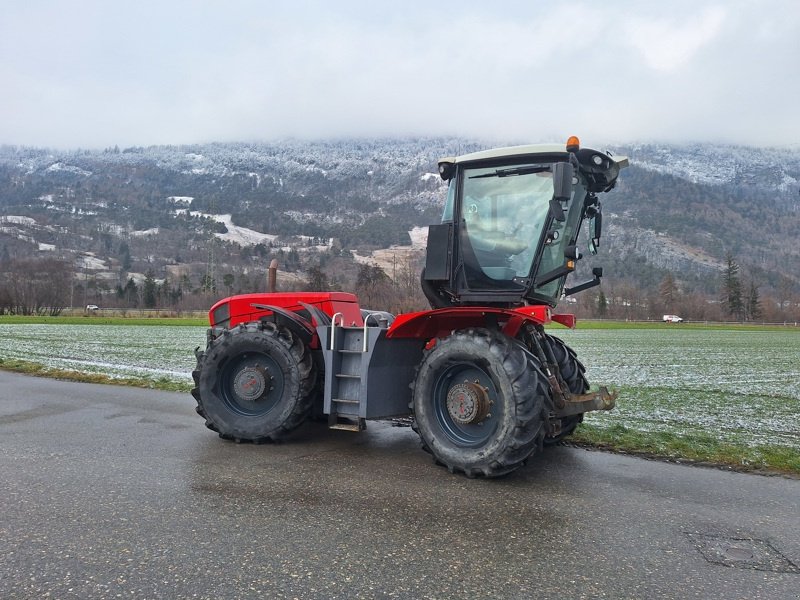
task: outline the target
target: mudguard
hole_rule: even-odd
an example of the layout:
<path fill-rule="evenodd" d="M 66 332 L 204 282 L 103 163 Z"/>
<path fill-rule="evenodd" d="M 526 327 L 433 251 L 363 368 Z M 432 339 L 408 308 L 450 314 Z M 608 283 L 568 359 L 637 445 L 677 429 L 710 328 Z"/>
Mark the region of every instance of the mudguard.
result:
<path fill-rule="evenodd" d="M 397 316 L 388 331 L 387 338 L 409 338 L 428 339 L 449 335 L 452 331 L 473 327 L 499 328 L 510 337 L 515 337 L 524 323 L 544 324 L 555 321 L 573 329 L 575 325 L 574 315 L 562 314 L 552 314 L 550 307 L 542 305 L 534 305 L 510 309 L 491 307 L 452 307 L 406 314 Z"/>

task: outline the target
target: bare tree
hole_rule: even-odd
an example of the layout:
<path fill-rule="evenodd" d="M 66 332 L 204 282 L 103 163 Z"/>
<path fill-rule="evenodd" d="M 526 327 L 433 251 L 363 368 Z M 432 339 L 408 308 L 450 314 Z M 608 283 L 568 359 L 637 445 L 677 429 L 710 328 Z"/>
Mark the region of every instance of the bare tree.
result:
<path fill-rule="evenodd" d="M 69 301 L 69 293 L 72 274 L 72 267 L 68 262 L 54 258 L 39 259 L 38 258 L 9 260 L 3 264 L 0 273 L 0 299 L 6 312 L 24 315 L 49 315 L 54 316 L 60 314 Z"/>
<path fill-rule="evenodd" d="M 422 268 L 422 255 L 417 255 L 407 254 L 402 260 L 398 267 L 394 284 L 397 291 L 393 303 L 387 309 L 393 312 L 410 312 L 428 309 L 428 302 L 421 290 L 420 275 Z"/>
<path fill-rule="evenodd" d="M 307 268 L 308 283 L 305 288 L 306 291 L 327 291 L 331 289 L 326 273 L 322 270 L 320 266 L 315 266 L 313 265 Z"/>
<path fill-rule="evenodd" d="M 388 306 L 393 294 L 392 284 L 390 279 L 381 267 L 375 264 L 362 264 L 359 268 L 355 287 L 361 306 L 368 308 L 383 308 Z"/>
<path fill-rule="evenodd" d="M 667 273 L 659 285 L 659 296 L 665 312 L 675 312 L 675 302 L 678 291 L 677 286 L 672 273 Z"/>

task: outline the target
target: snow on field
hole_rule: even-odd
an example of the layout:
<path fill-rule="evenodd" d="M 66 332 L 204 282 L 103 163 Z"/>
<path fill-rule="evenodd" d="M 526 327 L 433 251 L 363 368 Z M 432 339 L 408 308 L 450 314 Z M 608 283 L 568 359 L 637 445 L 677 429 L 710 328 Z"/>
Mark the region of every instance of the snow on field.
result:
<path fill-rule="evenodd" d="M 247 228 L 235 225 L 232 222 L 231 215 L 215 215 L 215 220 L 224 223 L 228 231 L 225 233 L 220 233 L 214 234 L 220 239 L 237 243 L 241 245 L 255 245 L 259 243 L 266 243 L 273 242 L 278 236 L 270 234 L 266 234 Z"/>
<path fill-rule="evenodd" d="M 587 368 L 588 381 L 622 389 L 614 411 L 589 413 L 586 422 L 603 428 L 618 424 L 637 431 L 709 435 L 724 440 L 752 445 L 771 445 L 800 450 L 800 361 L 800 332 L 793 330 L 780 331 L 676 330 L 551 330 L 575 349 Z M 190 384 L 195 359 L 191 349 L 205 344 L 205 327 L 49 325 L 0 325 L 0 359 L 23 359 L 53 367 L 120 377 L 138 377 L 147 380 L 166 379 Z"/>
<path fill-rule="evenodd" d="M 195 197 L 185 196 L 168 196 L 167 200 L 177 203 L 185 204 L 190 205 L 193 201 Z"/>
<path fill-rule="evenodd" d="M 33 218 L 21 216 L 7 215 L 9 216 L 0 216 L 0 224 L 12 224 L 33 227 L 37 225 L 37 222 Z"/>
<path fill-rule="evenodd" d="M 234 225 L 230 214 L 216 215 L 209 214 L 198 211 L 189 211 L 190 216 L 198 216 L 211 219 L 217 222 L 224 224 L 227 229 L 227 233 L 219 233 L 215 234 L 216 237 L 223 240 L 237 243 L 241 245 L 255 245 L 261 243 L 270 243 L 277 239 L 277 235 L 261 233 L 251 229 Z"/>
<path fill-rule="evenodd" d="M 412 243 L 412 247 L 419 249 L 425 249 L 427 245 L 428 231 L 428 226 L 418 227 L 420 226 L 412 228 L 409 232 L 409 236 Z"/>
<path fill-rule="evenodd" d="M 137 377 L 149 380 L 166 379 L 178 382 L 190 382 L 195 359 L 191 349 L 205 343 L 206 327 L 133 326 L 64 325 L 0 325 L 0 358 L 12 358 L 36 362 L 50 367 L 90 373 L 102 373 L 114 377 Z"/>
<path fill-rule="evenodd" d="M 156 235 L 160 232 L 158 227 L 154 227 L 145 230 L 135 231 L 131 231 L 130 234 L 133 237 L 143 237 L 147 236 Z"/>
<path fill-rule="evenodd" d="M 131 271 L 127 273 L 127 277 L 133 280 L 136 285 L 143 285 L 147 278 L 147 276 L 145 273 L 133 272 Z M 163 280 L 157 279 L 155 281 L 160 284 L 163 283 Z"/>
<path fill-rule="evenodd" d="M 175 214 L 186 214 L 211 219 L 225 225 L 227 232 L 214 234 L 217 238 L 244 246 L 273 243 L 281 236 L 263 233 L 233 224 L 231 214 L 225 214 L 220 215 L 204 213 L 199 211 L 189 211 L 185 209 L 177 209 Z M 293 236 L 294 243 L 289 242 L 279 248 L 285 251 L 296 250 L 300 252 L 312 250 L 325 251 L 332 245 L 333 239 L 327 239 L 322 245 L 311 245 L 307 243 L 315 238 L 308 236 Z"/>
<path fill-rule="evenodd" d="M 56 172 L 60 171 L 64 172 L 68 172 L 86 177 L 92 176 L 92 172 L 85 170 L 75 166 L 65 164 L 61 162 L 56 162 L 44 170 L 47 172 Z"/>
<path fill-rule="evenodd" d="M 427 245 L 428 227 L 424 227 L 414 227 L 408 232 L 411 242 L 411 246 L 405 245 L 401 246 L 393 245 L 388 248 L 375 250 L 370 255 L 364 256 L 355 254 L 353 259 L 362 264 L 375 264 L 382 268 L 391 279 L 408 264 L 414 265 L 416 260 L 421 257 Z"/>
<path fill-rule="evenodd" d="M 7 215 L 0 218 L 0 225 L 20 225 L 24 227 L 36 227 L 36 220 L 29 217 L 21 217 L 14 215 Z"/>
<path fill-rule="evenodd" d="M 84 253 L 76 259 L 77 265 L 80 269 L 89 270 L 105 271 L 108 267 L 105 261 L 96 257 L 93 253 Z"/>
<path fill-rule="evenodd" d="M 39 242 L 41 243 L 38 243 L 38 250 L 41 251 L 54 251 L 56 250 L 56 246 L 52 244 L 43 243 Z"/>
<path fill-rule="evenodd" d="M 32 244 L 39 244 L 29 233 L 29 229 L 33 228 L 42 229 L 33 218 L 13 215 L 8 215 L 4 216 L 0 216 L 0 232 Z M 51 228 L 43 228 L 46 229 L 53 229 Z"/>
<path fill-rule="evenodd" d="M 797 331 L 673 330 L 579 330 L 553 332 L 575 349 L 586 366 L 589 383 L 608 385 L 622 389 L 615 411 L 589 414 L 586 421 L 599 426 L 623 425 L 631 429 L 649 431 L 694 432 L 754 445 L 775 443 L 800 449 L 800 363 L 800 335 Z"/>

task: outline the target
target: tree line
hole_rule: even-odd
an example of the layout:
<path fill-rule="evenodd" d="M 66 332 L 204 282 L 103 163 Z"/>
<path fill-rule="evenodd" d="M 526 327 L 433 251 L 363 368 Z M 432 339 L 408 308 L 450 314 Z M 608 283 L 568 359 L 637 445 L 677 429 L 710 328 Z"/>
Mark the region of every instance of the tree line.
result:
<path fill-rule="evenodd" d="M 55 258 L 11 258 L 7 254 L 0 256 L 0 314 L 37 315 L 59 315 L 65 308 L 95 304 L 108 308 L 141 308 L 175 310 L 204 310 L 221 298 L 235 294 L 265 292 L 266 268 L 207 271 L 203 274 L 187 274 L 174 278 L 157 278 L 154 269 L 148 269 L 143 280 L 128 276 L 114 287 L 76 271 L 71 261 Z M 754 275 L 744 272 L 733 255 L 729 253 L 716 285 L 717 296 L 690 290 L 671 273 L 664 275 L 658 286 L 644 289 L 624 280 L 604 280 L 601 286 L 561 301 L 557 310 L 576 313 L 579 317 L 643 320 L 660 320 L 663 314 L 676 314 L 687 320 L 794 322 L 800 320 L 800 298 L 787 275 L 768 295 L 763 295 Z M 350 251 L 336 247 L 301 259 L 296 252 L 283 254 L 294 273 L 285 274 L 278 287 L 283 291 L 340 291 L 356 293 L 363 307 L 403 314 L 428 308 L 419 283 L 422 255 L 407 255 L 397 261 L 389 274 L 377 264 L 357 262 Z"/>
<path fill-rule="evenodd" d="M 657 288 L 641 288 L 628 281 L 605 281 L 599 289 L 581 294 L 576 299 L 573 312 L 585 318 L 599 318 L 639 320 L 660 320 L 664 314 L 675 314 L 687 320 L 705 321 L 768 322 L 775 323 L 800 321 L 800 297 L 794 287 L 794 282 L 786 275 L 782 276 L 777 286 L 764 294 L 756 276 L 743 270 L 733 254 L 727 253 L 725 267 L 715 281 L 709 285 L 717 292 L 710 294 L 693 290 L 675 278 L 671 272 L 664 275 Z"/>

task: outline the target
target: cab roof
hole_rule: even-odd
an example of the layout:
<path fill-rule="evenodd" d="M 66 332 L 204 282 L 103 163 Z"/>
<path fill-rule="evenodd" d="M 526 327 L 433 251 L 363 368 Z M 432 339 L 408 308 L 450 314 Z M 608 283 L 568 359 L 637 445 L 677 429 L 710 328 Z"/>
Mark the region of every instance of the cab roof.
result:
<path fill-rule="evenodd" d="M 490 149 L 471 153 L 455 157 L 447 157 L 439 160 L 439 164 L 445 163 L 452 164 L 490 159 L 494 159 L 530 155 L 560 155 L 568 156 L 565 145 L 561 144 L 532 144 L 530 145 L 523 145 Z"/>

